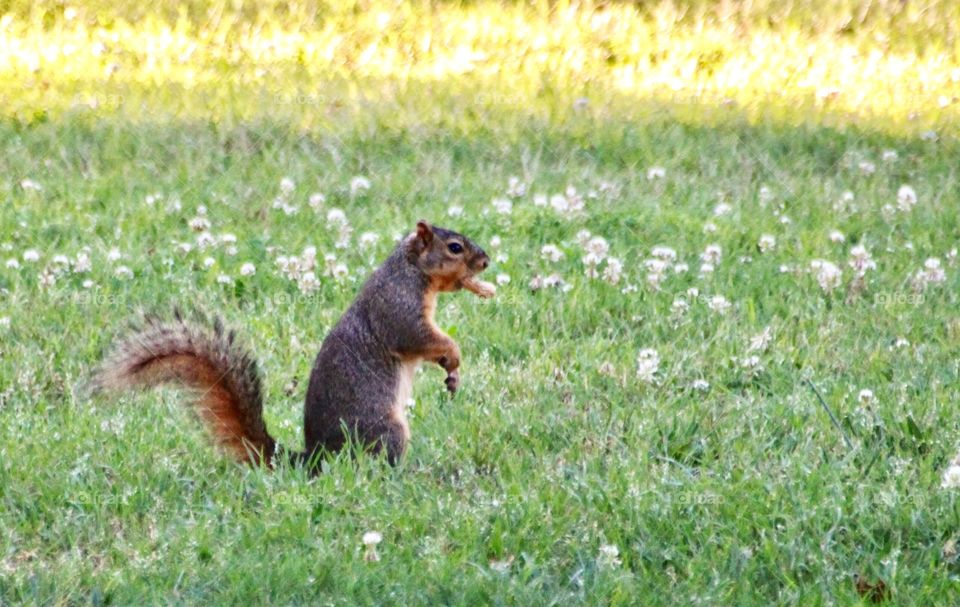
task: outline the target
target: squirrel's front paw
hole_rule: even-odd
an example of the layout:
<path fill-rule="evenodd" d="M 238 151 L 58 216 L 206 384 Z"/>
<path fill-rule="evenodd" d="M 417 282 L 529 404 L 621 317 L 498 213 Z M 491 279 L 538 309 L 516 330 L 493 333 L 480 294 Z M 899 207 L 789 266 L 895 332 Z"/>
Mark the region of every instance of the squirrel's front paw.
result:
<path fill-rule="evenodd" d="M 459 372 L 455 370 L 449 373 L 445 380 L 445 383 L 448 391 L 452 394 L 454 394 L 458 388 L 459 384 Z"/>
<path fill-rule="evenodd" d="M 492 283 L 480 280 L 471 277 L 462 281 L 462 286 L 471 292 L 482 298 L 492 298 L 496 293 L 496 286 Z"/>

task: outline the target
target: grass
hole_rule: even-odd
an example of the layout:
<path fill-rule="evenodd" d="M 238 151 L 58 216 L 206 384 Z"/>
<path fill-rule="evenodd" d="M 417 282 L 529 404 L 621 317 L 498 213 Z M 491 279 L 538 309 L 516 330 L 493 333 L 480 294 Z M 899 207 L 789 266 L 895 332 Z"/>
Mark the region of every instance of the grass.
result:
<path fill-rule="evenodd" d="M 327 604 L 866 604 L 854 580 L 885 581 L 895 605 L 943 604 L 957 593 L 960 513 L 955 490 L 940 485 L 958 446 L 958 242 L 957 55 L 951 3 L 877 3 L 863 15 L 841 2 L 811 13 L 801 2 L 723 11 L 695 3 L 644 7 L 478 3 L 315 5 L 316 10 L 160 4 L 147 16 L 123 2 L 65 13 L 54 4 L 9 5 L 0 32 L 0 258 L 19 261 L 0 270 L 0 371 L 0 604 L 322 603 Z M 80 388 L 104 350 L 136 310 L 186 304 L 223 315 L 256 351 L 266 378 L 268 426 L 284 445 L 299 447 L 303 392 L 315 351 L 366 275 L 421 215 L 466 233 L 499 256 L 489 274 L 511 277 L 488 303 L 461 292 L 442 299 L 437 318 L 464 350 L 463 391 L 448 399 L 440 369 L 424 368 L 416 379 L 410 450 L 399 468 L 369 458 L 333 460 L 316 480 L 295 469 L 250 470 L 218 455 L 172 390 L 92 400 Z M 320 289 L 306 293 L 277 269 L 277 256 L 298 254 L 309 245 L 347 265 L 346 280 L 320 275 Z M 578 231 L 604 237 L 624 268 L 618 284 L 587 276 Z M 651 286 L 645 264 L 656 245 L 672 247 L 688 269 Z M 569 217 L 534 201 L 570 187 L 585 195 L 585 212 Z M 843 269 L 839 286 L 825 291 L 809 265 L 821 258 Z M 342 208 L 353 230 L 350 246 L 339 249 L 326 215 Z M 848 263 L 855 245 L 865 245 L 877 264 L 860 284 Z M 203 206 L 217 242 L 202 251 L 189 224 Z M 493 208 L 514 175 L 527 185 L 507 216 Z M 650 347 L 661 359 L 652 384 L 638 376 L 638 354 Z M 383 533 L 376 563 L 365 560 L 361 538 L 369 530 Z M 929 257 L 942 262 L 944 282 L 917 280 Z M 713 243 L 723 250 L 713 272 L 700 274 L 701 255 Z M 532 279 L 557 273 L 569 287 L 531 290 Z M 914 188 L 918 202 L 909 212 L 896 209 L 902 185 Z M 812 380 L 841 425 L 834 426 L 805 380 Z M 557 263 L 540 257 L 547 243 L 566 253 Z M 84 251 L 92 262 L 88 272 L 71 271 Z M 710 308 L 717 294 L 732 304 L 724 314 Z M 751 350 L 751 339 L 769 327 L 769 342 Z M 356 175 L 371 180 L 368 192 L 350 188 Z M 757 249 L 764 234 L 776 237 L 773 251 Z M 307 201 L 317 191 L 327 197 L 316 211 Z M 380 235 L 374 244 L 359 244 L 365 231 Z"/>

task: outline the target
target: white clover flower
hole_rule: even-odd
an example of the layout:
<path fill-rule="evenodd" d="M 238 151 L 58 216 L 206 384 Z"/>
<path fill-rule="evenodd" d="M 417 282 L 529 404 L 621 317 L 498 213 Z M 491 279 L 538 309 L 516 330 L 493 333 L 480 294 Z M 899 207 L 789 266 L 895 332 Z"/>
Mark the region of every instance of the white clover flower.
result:
<path fill-rule="evenodd" d="M 550 197 L 550 205 L 557 213 L 562 214 L 566 214 L 570 211 L 569 203 L 566 197 L 560 194 L 556 194 Z"/>
<path fill-rule="evenodd" d="M 221 284 L 233 284 L 233 278 L 226 274 L 219 274 L 217 278 L 217 282 Z"/>
<path fill-rule="evenodd" d="M 354 176 L 350 182 L 350 188 L 351 196 L 355 196 L 363 194 L 370 190 L 372 184 L 370 180 L 364 176 Z"/>
<path fill-rule="evenodd" d="M 320 209 L 324 205 L 326 201 L 326 197 L 324 194 L 317 192 L 318 193 L 313 193 L 309 196 L 308 201 L 309 206 L 316 211 Z"/>
<path fill-rule="evenodd" d="M 96 283 L 93 280 L 87 279 L 82 282 L 82 287 L 86 289 L 90 289 L 94 287 Z"/>
<path fill-rule="evenodd" d="M 601 180 L 598 186 L 599 193 L 612 196 L 617 195 L 619 187 L 617 183 L 605 180 Z"/>
<path fill-rule="evenodd" d="M 43 190 L 42 186 L 38 183 L 28 178 L 24 178 L 26 179 L 21 180 L 19 186 L 25 191 L 34 191 L 39 192 Z"/>
<path fill-rule="evenodd" d="M 710 274 L 715 271 L 715 266 L 711 263 L 702 263 L 700 267 L 700 274 L 707 275 L 705 274 Z"/>
<path fill-rule="evenodd" d="M 583 196 L 580 195 L 574 186 L 568 185 L 565 191 L 564 195 L 567 201 L 567 214 L 578 214 L 584 210 L 584 201 Z"/>
<path fill-rule="evenodd" d="M 759 188 L 758 193 L 758 198 L 761 204 L 765 204 L 770 202 L 773 200 L 774 196 L 772 191 L 769 187 L 764 185 Z"/>
<path fill-rule="evenodd" d="M 838 230 L 832 230 L 829 234 L 829 240 L 833 243 L 837 244 L 845 242 L 845 237 L 843 233 Z"/>
<path fill-rule="evenodd" d="M 616 367 L 612 363 L 608 361 L 604 361 L 598 368 L 598 372 L 599 374 L 612 377 L 616 375 Z"/>
<path fill-rule="evenodd" d="M 527 187 L 525 183 L 518 177 L 513 176 L 509 178 L 508 182 L 507 195 L 512 198 L 518 198 L 525 195 Z"/>
<path fill-rule="evenodd" d="M 463 206 L 453 205 L 448 208 L 447 214 L 451 217 L 456 218 L 462 217 L 464 213 Z"/>
<path fill-rule="evenodd" d="M 491 249 L 497 249 L 501 246 L 502 242 L 500 237 L 494 234 L 489 240 L 489 245 Z"/>
<path fill-rule="evenodd" d="M 206 217 L 198 215 L 189 221 L 189 227 L 194 231 L 198 232 L 202 232 L 207 230 L 211 227 L 211 223 Z"/>
<path fill-rule="evenodd" d="M 496 283 L 502 286 L 510 283 L 511 279 L 510 275 L 505 273 L 501 273 L 496 276 Z"/>
<path fill-rule="evenodd" d="M 337 263 L 336 255 L 331 253 L 324 254 L 324 259 L 325 275 L 331 275 L 334 267 Z M 314 265 L 316 265 L 314 261 Z M 312 267 L 308 269 L 312 269 Z"/>
<path fill-rule="evenodd" d="M 84 273 L 89 272 L 92 268 L 92 262 L 89 255 L 86 251 L 80 251 L 77 255 L 73 264 L 73 273 Z"/>
<path fill-rule="evenodd" d="M 881 157 L 883 161 L 888 162 L 892 162 L 898 160 L 898 151 L 891 149 L 889 149 L 882 152 L 882 156 Z"/>
<path fill-rule="evenodd" d="M 707 305 L 710 310 L 724 315 L 733 305 L 722 295 L 715 295 L 708 298 Z"/>
<path fill-rule="evenodd" d="M 648 272 L 645 278 L 650 287 L 655 290 L 659 290 L 661 284 L 665 278 L 665 274 L 661 273 L 653 272 Z"/>
<path fill-rule="evenodd" d="M 291 195 L 295 189 L 295 182 L 291 178 L 287 177 L 283 177 L 280 181 L 280 190 L 282 195 L 287 196 Z"/>
<path fill-rule="evenodd" d="M 375 562 L 381 560 L 377 553 L 376 548 L 382 541 L 382 537 L 381 533 L 374 531 L 367 531 L 362 537 L 362 542 L 365 547 L 364 559 L 369 562 Z"/>
<path fill-rule="evenodd" d="M 336 249 L 345 249 L 350 247 L 352 232 L 352 228 L 348 225 L 342 225 L 339 229 L 334 245 Z"/>
<path fill-rule="evenodd" d="M 669 270 L 670 266 L 668 262 L 661 259 L 649 259 L 644 262 L 645 269 L 647 270 L 646 280 L 652 288 L 659 289 L 659 286 L 666 276 L 666 272 Z"/>
<path fill-rule="evenodd" d="M 124 265 L 119 265 L 114 271 L 115 277 L 122 279 L 129 279 L 133 278 L 134 274 L 132 270 L 128 267 Z"/>
<path fill-rule="evenodd" d="M 740 359 L 740 366 L 752 374 L 762 372 L 763 368 L 761 360 L 758 355 L 751 355 Z"/>
<path fill-rule="evenodd" d="M 657 380 L 655 376 L 659 368 L 660 360 L 659 354 L 656 350 L 649 348 L 640 350 L 637 360 L 638 366 L 637 375 L 640 380 L 647 383 L 653 383 Z"/>
<path fill-rule="evenodd" d="M 715 265 L 720 262 L 722 255 L 722 248 L 717 244 L 712 244 L 707 246 L 701 256 L 701 260 L 706 263 Z"/>
<path fill-rule="evenodd" d="M 590 231 L 584 229 L 577 232 L 576 236 L 576 240 L 581 247 L 586 247 L 592 235 Z"/>
<path fill-rule="evenodd" d="M 606 265 L 603 272 L 603 279 L 610 284 L 614 285 L 619 283 L 622 275 L 623 265 L 619 259 L 611 257 L 606 260 Z"/>
<path fill-rule="evenodd" d="M 876 269 L 876 263 L 873 261 L 869 252 L 863 244 L 853 246 L 850 252 L 851 258 L 848 264 L 854 271 L 857 276 L 862 277 L 870 270 Z"/>
<path fill-rule="evenodd" d="M 840 286 L 842 282 L 842 273 L 841 269 L 831 262 L 817 259 L 812 261 L 810 265 L 811 269 L 816 272 L 816 279 L 819 285 L 824 292 L 829 292 Z"/>
<path fill-rule="evenodd" d="M 613 568 L 621 565 L 621 561 L 619 557 L 619 549 L 614 545 L 602 545 L 599 549 L 599 553 L 597 559 L 598 565 L 601 567 Z"/>
<path fill-rule="evenodd" d="M 609 251 L 609 244 L 603 237 L 597 236 L 590 239 L 585 246 L 586 251 L 596 256 L 601 260 L 604 259 Z"/>
<path fill-rule="evenodd" d="M 655 246 L 651 251 L 652 257 L 667 262 L 674 262 L 677 258 L 676 250 L 670 247 L 662 246 Z"/>
<path fill-rule="evenodd" d="M 567 291 L 572 287 L 558 274 L 555 273 L 550 275 L 543 279 L 543 286 L 548 287 L 555 287 L 559 288 L 563 291 Z"/>
<path fill-rule="evenodd" d="M 960 488 L 960 465 L 953 463 L 945 470 L 941 483 L 941 488 L 950 489 Z"/>
<path fill-rule="evenodd" d="M 215 265 L 216 261 L 214 258 L 210 257 L 206 257 L 203 261 L 203 266 L 208 269 Z"/>
<path fill-rule="evenodd" d="M 677 298 L 672 302 L 671 307 L 672 311 L 677 314 L 682 314 L 688 311 L 690 306 L 686 300 L 682 298 Z"/>
<path fill-rule="evenodd" d="M 715 233 L 718 229 L 716 225 L 712 222 L 706 222 L 703 227 L 703 232 L 708 234 Z"/>
<path fill-rule="evenodd" d="M 225 233 L 220 235 L 219 239 L 221 244 L 235 244 L 237 241 L 237 236 L 231 233 Z"/>
<path fill-rule="evenodd" d="M 713 212 L 715 217 L 720 217 L 724 215 L 728 214 L 734 209 L 731 205 L 727 203 L 718 203 L 714 208 Z"/>
<path fill-rule="evenodd" d="M 558 262 L 565 257 L 564 253 L 555 245 L 551 244 L 547 244 L 542 247 L 540 253 L 542 258 L 554 263 Z"/>
<path fill-rule="evenodd" d="M 924 269 L 918 272 L 916 280 L 921 287 L 931 284 L 939 284 L 946 281 L 946 275 L 939 258 L 928 258 L 924 263 Z"/>
<path fill-rule="evenodd" d="M 686 273 L 689 269 L 688 263 L 678 263 L 673 266 L 674 273 L 679 274 Z"/>
<path fill-rule="evenodd" d="M 359 244 L 363 247 L 370 247 L 375 245 L 380 239 L 380 235 L 376 233 L 372 232 L 365 232 L 360 235 L 359 240 Z"/>
<path fill-rule="evenodd" d="M 112 263 L 121 259 L 122 255 L 118 248 L 114 247 L 108 251 L 107 256 L 107 260 Z"/>
<path fill-rule="evenodd" d="M 320 283 L 313 271 L 308 271 L 301 275 L 298 280 L 298 288 L 303 294 L 308 294 L 313 292 L 320 288 Z"/>
<path fill-rule="evenodd" d="M 508 215 L 512 213 L 513 207 L 512 201 L 507 198 L 494 198 L 491 203 L 497 213 L 504 215 Z"/>
<path fill-rule="evenodd" d="M 548 198 L 546 194 L 538 193 L 533 196 L 533 202 L 534 206 L 539 207 L 543 207 L 547 206 L 548 202 Z"/>
<path fill-rule="evenodd" d="M 328 211 L 326 217 L 327 223 L 334 227 L 339 227 L 349 224 L 345 212 L 341 209 L 337 208 L 333 208 Z"/>
<path fill-rule="evenodd" d="M 751 352 L 756 351 L 764 352 L 767 349 L 772 338 L 772 328 L 768 326 L 763 329 L 762 332 L 752 337 L 747 350 Z"/>
<path fill-rule="evenodd" d="M 651 166 L 647 171 L 646 178 L 651 181 L 665 178 L 666 174 L 666 168 L 659 166 Z"/>
<path fill-rule="evenodd" d="M 861 161 L 858 165 L 859 170 L 865 175 L 873 175 L 876 171 L 876 166 L 873 162 L 867 161 Z"/>
<path fill-rule="evenodd" d="M 701 379 L 696 379 L 691 384 L 691 388 L 695 390 L 704 392 L 710 389 L 710 383 L 705 380 Z"/>
<path fill-rule="evenodd" d="M 341 262 L 338 262 L 332 267 L 330 271 L 333 278 L 339 281 L 344 280 L 348 276 L 349 272 L 348 268 L 346 264 Z"/>
<path fill-rule="evenodd" d="M 585 267 L 585 273 L 587 277 L 592 279 L 599 277 L 598 267 L 602 260 L 600 257 L 592 253 L 588 253 L 580 259 Z"/>
<path fill-rule="evenodd" d="M 202 232 L 197 236 L 196 241 L 198 249 L 203 250 L 212 247 L 216 242 L 214 237 L 208 232 Z"/>
<path fill-rule="evenodd" d="M 666 273 L 670 268 L 670 264 L 664 260 L 658 259 L 648 259 L 643 262 L 645 268 L 649 273 L 662 274 Z"/>
<path fill-rule="evenodd" d="M 761 253 L 767 253 L 773 250 L 776 246 L 776 240 L 774 236 L 769 234 L 762 234 L 758 242 L 758 247 Z"/>
<path fill-rule="evenodd" d="M 489 563 L 490 568 L 497 573 L 501 574 L 505 574 L 509 572 L 514 559 L 512 555 L 507 558 L 502 560 L 490 560 Z"/>
<path fill-rule="evenodd" d="M 23 260 L 26 262 L 36 262 L 40 260 L 40 255 L 38 251 L 34 249 L 27 249 L 23 254 Z"/>
<path fill-rule="evenodd" d="M 909 212 L 918 201 L 916 192 L 910 185 L 903 185 L 898 189 L 897 196 L 897 208 L 903 212 Z"/>
<path fill-rule="evenodd" d="M 254 275 L 256 271 L 256 267 L 253 263 L 247 262 L 242 265 L 240 269 L 240 276 L 250 276 Z"/>
<path fill-rule="evenodd" d="M 41 288 L 48 288 L 53 286 L 56 282 L 56 278 L 57 278 L 55 273 L 45 269 L 42 273 L 38 275 L 39 284 Z"/>
<path fill-rule="evenodd" d="M 862 404 L 866 405 L 872 403 L 874 400 L 874 394 L 872 390 L 868 389 L 861 389 L 858 394 L 858 401 Z"/>
<path fill-rule="evenodd" d="M 9 316 L 2 316 L 4 317 L 0 317 L 0 327 L 5 328 L 9 328 L 11 325 L 11 320 Z"/>
<path fill-rule="evenodd" d="M 9 269 L 16 269 L 20 268 L 20 264 L 18 260 L 15 258 L 11 258 L 6 261 L 6 267 Z"/>
<path fill-rule="evenodd" d="M 295 258 L 284 256 L 278 256 L 275 261 L 282 275 L 290 279 L 295 279 L 299 277 L 299 268 Z"/>

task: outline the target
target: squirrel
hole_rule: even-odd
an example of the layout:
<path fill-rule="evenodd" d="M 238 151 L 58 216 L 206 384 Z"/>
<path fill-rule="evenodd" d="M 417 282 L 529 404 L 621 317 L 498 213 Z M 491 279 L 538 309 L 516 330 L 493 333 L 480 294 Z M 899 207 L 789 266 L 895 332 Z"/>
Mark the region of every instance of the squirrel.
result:
<path fill-rule="evenodd" d="M 304 409 L 305 451 L 286 453 L 295 465 L 309 464 L 312 474 L 319 471 L 319 454 L 338 452 L 351 438 L 373 453 L 384 451 L 391 465 L 397 464 L 411 436 L 405 410 L 411 391 L 414 373 L 421 360 L 436 363 L 446 371 L 445 387 L 452 395 L 459 388 L 460 346 L 433 322 L 438 293 L 466 289 L 483 298 L 493 297 L 496 286 L 475 277 L 491 263 L 485 251 L 463 235 L 420 220 L 415 231 L 401 241 L 383 264 L 370 275 L 356 298 L 324 340 L 311 371 Z M 263 393 L 258 362 L 217 319 L 210 329 L 188 321 L 177 310 L 172 321 L 147 316 L 140 328 L 116 343 L 93 376 L 93 391 L 176 383 L 196 390 L 192 403 L 217 443 L 238 461 L 272 467 L 281 450 L 267 429 L 263 416 Z"/>

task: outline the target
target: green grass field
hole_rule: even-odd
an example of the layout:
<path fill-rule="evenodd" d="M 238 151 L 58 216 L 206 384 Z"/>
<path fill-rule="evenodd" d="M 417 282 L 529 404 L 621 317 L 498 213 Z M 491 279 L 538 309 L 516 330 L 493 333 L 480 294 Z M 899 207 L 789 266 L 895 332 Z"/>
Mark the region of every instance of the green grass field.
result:
<path fill-rule="evenodd" d="M 0 604 L 872 605 L 869 584 L 891 605 L 948 605 L 960 595 L 960 470 L 950 466 L 960 447 L 960 274 L 959 19 L 952 2 L 798 3 L 708 4 L 368 3 L 347 6 L 222 3 L 70 5 L 3 3 L 0 33 Z M 174 389 L 91 399 L 83 385 L 111 341 L 140 310 L 167 312 L 177 305 L 222 315 L 256 352 L 265 376 L 268 426 L 286 447 L 300 447 L 303 394 L 316 349 L 369 273 L 420 217 L 465 233 L 496 257 L 485 278 L 501 285 L 491 302 L 463 292 L 441 298 L 437 322 L 462 344 L 462 391 L 449 399 L 440 368 L 423 368 L 415 381 L 411 445 L 400 467 L 369 458 L 331 460 L 317 479 L 290 467 L 272 471 L 239 467 L 214 449 Z M 373 561 L 361 538 L 369 531 L 383 535 Z"/>

